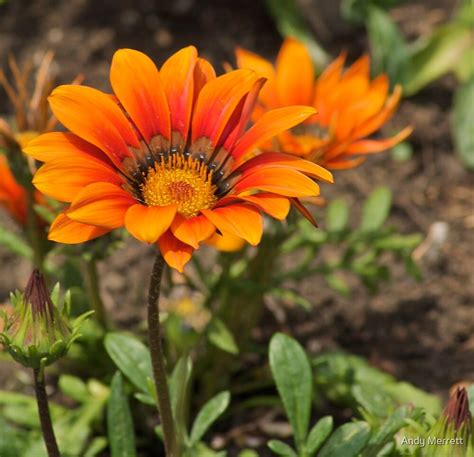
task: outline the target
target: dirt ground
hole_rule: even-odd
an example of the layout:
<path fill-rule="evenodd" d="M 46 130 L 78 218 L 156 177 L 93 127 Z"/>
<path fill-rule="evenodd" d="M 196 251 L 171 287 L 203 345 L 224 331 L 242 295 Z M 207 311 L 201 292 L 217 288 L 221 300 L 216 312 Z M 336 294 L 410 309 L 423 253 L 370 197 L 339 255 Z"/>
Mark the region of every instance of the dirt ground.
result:
<path fill-rule="evenodd" d="M 358 170 L 336 173 L 336 185 L 322 189 L 326 198 L 344 196 L 357 211 L 362 199 L 377 185 L 388 185 L 394 192 L 394 208 L 389 222 L 405 233 L 420 232 L 427 238 L 428 252 L 420 258 L 424 277 L 420 284 L 409 278 L 398 263 L 394 263 L 392 281 L 375 296 L 370 296 L 362 286 L 356 285 L 350 298 L 344 299 L 329 290 L 320 278 L 304 283 L 304 294 L 316 304 L 310 318 L 302 309 L 287 310 L 287 321 L 281 325 L 269 311 L 256 336 L 263 340 L 282 326 L 306 342 L 309 350 L 315 353 L 325 348 L 343 348 L 366 357 L 377 366 L 428 391 L 444 395 L 453 383 L 463 380 L 474 380 L 474 314 L 473 309 L 474 283 L 474 226 L 472 174 L 464 169 L 455 153 L 450 135 L 450 109 L 455 81 L 447 76 L 404 102 L 388 130 L 411 124 L 416 128 L 410 140 L 414 149 L 413 159 L 403 163 L 395 162 L 387 152 L 374 157 Z M 203 55 L 217 64 L 231 60 L 236 45 L 248 48 L 270 58 L 275 56 L 281 40 L 261 1 L 250 0 L 229 1 L 169 0 L 157 2 L 150 0 L 117 1 L 113 0 L 26 1 L 10 0 L 0 8 L 0 64 L 4 65 L 8 54 L 14 54 L 17 58 L 38 60 L 46 48 L 55 50 L 59 82 L 69 82 L 78 72 L 86 75 L 85 83 L 105 89 L 111 55 L 118 47 L 130 47 L 145 51 L 159 63 L 172 52 L 188 44 L 195 44 Z M 140 317 L 146 277 L 151 266 L 151 256 L 147 249 L 130 241 L 126 248 L 116 253 L 107 265 L 101 265 L 105 301 L 119 323 Z M 408 2 L 394 11 L 393 16 L 411 39 L 426 34 L 436 25 L 448 19 L 457 2 L 447 0 Z M 0 248 L 0 302 L 7 298 L 9 290 L 24 285 L 29 267 Z M 364 30 L 343 27 L 324 36 L 323 43 L 334 56 L 345 46 L 350 47 L 350 56 L 355 57 L 367 49 Z M 446 240 L 439 244 L 429 242 L 441 221 L 448 230 Z M 6 110 L 5 98 L 0 97 L 0 113 Z M 0 223 L 12 224 L 1 214 Z M 127 284 L 123 281 L 124 273 L 129 278 Z"/>

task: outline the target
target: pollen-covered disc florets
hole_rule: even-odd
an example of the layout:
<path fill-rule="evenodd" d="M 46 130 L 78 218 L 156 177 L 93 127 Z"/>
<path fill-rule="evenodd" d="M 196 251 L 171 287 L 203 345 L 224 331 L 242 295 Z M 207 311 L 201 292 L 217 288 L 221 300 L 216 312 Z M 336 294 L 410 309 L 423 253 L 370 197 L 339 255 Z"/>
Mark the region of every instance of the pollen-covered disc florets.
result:
<path fill-rule="evenodd" d="M 179 155 L 174 155 L 149 168 L 145 181 L 141 186 L 141 190 L 144 202 L 149 206 L 157 206 L 176 205 L 178 212 L 187 217 L 197 216 L 200 210 L 212 208 L 217 199 L 215 193 L 216 187 L 212 182 L 213 171 L 207 165 L 196 159 Z"/>

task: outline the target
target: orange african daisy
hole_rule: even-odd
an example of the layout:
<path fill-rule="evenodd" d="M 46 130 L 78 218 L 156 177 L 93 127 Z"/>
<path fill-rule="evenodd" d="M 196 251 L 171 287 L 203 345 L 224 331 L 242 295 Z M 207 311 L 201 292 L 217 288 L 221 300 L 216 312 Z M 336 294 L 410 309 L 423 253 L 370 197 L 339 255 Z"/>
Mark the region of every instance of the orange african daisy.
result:
<path fill-rule="evenodd" d="M 26 191 L 16 180 L 11 172 L 10 168 L 6 159 L 3 155 L 0 154 L 0 206 L 6 209 L 9 214 L 21 225 L 26 225 L 27 219 L 27 198 Z"/>
<path fill-rule="evenodd" d="M 275 67 L 268 61 L 253 53 L 243 49 L 236 49 L 237 67 L 253 69 L 269 80 L 261 92 L 254 116 L 256 120 L 269 110 L 295 104 L 314 106 L 318 113 L 290 131 L 280 133 L 272 145 L 281 151 L 308 159 L 331 169 L 342 169 L 355 167 L 365 160 L 365 155 L 383 151 L 404 140 L 412 131 L 412 127 L 407 127 L 391 138 L 379 140 L 366 138 L 379 130 L 393 115 L 398 105 L 401 95 L 401 88 L 398 84 L 390 95 L 388 75 L 383 74 L 371 80 L 369 72 L 371 62 L 366 54 L 344 71 L 345 56 L 341 55 L 336 59 L 316 78 L 313 64 L 305 45 L 289 37 L 284 42 L 278 54 Z"/>
<path fill-rule="evenodd" d="M 315 113 L 314 107 L 290 106 L 267 112 L 250 129 L 246 127 L 265 79 L 248 69 L 240 69 L 217 77 L 211 64 L 198 56 L 195 47 L 189 46 L 172 55 L 159 70 L 147 56 L 135 50 L 123 49 L 116 52 L 112 60 L 110 79 L 114 96 L 89 87 L 68 85 L 57 87 L 49 98 L 51 109 L 57 118 L 70 132 L 45 134 L 33 140 L 25 150 L 27 154 L 45 163 L 34 176 L 33 183 L 43 194 L 71 204 L 51 225 L 49 239 L 64 243 L 81 243 L 123 226 L 131 235 L 148 244 L 157 243 L 167 264 L 181 271 L 199 244 L 216 233 L 229 233 L 244 239 L 252 245 L 258 245 L 262 234 L 262 212 L 280 220 L 286 218 L 291 202 L 304 212 L 298 198 L 319 194 L 319 186 L 312 178 L 332 182 L 332 174 L 317 164 L 284 154 L 267 152 L 237 165 L 238 160 L 263 142 L 300 123 Z"/>

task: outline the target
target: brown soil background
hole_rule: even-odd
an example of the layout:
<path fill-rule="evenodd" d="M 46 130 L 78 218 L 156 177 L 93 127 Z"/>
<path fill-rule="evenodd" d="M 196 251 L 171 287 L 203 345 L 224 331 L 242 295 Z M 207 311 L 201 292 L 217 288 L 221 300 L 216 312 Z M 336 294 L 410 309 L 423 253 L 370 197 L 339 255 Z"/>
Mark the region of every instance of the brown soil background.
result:
<path fill-rule="evenodd" d="M 407 277 L 401 265 L 394 261 L 392 283 L 383 286 L 376 296 L 369 295 L 363 287 L 355 283 L 351 298 L 344 299 L 328 289 L 320 277 L 305 283 L 302 292 L 315 303 L 310 316 L 300 309 L 288 309 L 283 324 L 268 311 L 257 336 L 267 338 L 280 328 L 288 329 L 314 353 L 327 348 L 341 348 L 366 357 L 375 365 L 428 391 L 445 395 L 452 384 L 462 380 L 474 381 L 473 232 L 474 224 L 472 174 L 464 169 L 454 150 L 450 134 L 450 108 L 456 81 L 448 76 L 428 87 L 414 97 L 404 100 L 389 129 L 411 124 L 416 128 L 410 140 L 414 148 L 414 157 L 406 163 L 396 163 L 387 152 L 374 157 L 357 170 L 336 173 L 336 186 L 323 188 L 326 199 L 343 196 L 351 203 L 357 216 L 361 201 L 377 185 L 388 185 L 394 192 L 394 207 L 389 221 L 403 233 L 419 232 L 427 236 L 434 222 L 441 221 L 449 226 L 448 238 L 436 253 L 424 257 L 421 264 L 424 278 L 420 284 Z M 275 57 L 281 40 L 261 1 L 248 0 L 230 1 L 169 0 L 157 2 L 150 0 L 119 1 L 109 0 L 29 1 L 11 0 L 0 8 L 0 65 L 4 65 L 9 53 L 21 60 L 32 59 L 36 63 L 46 49 L 54 49 L 59 83 L 68 82 L 79 72 L 86 76 L 85 84 L 107 89 L 109 63 L 115 49 L 128 46 L 144 51 L 158 62 L 185 45 L 195 44 L 203 55 L 218 66 L 225 61 L 231 61 L 236 44 L 251 49 L 269 58 Z M 118 324 L 136 321 L 143 315 L 143 300 L 146 280 L 151 264 L 151 255 L 147 249 L 129 240 L 126 247 L 100 267 L 103 278 L 103 292 L 108 309 Z M 410 39 L 427 34 L 438 24 L 448 20 L 457 3 L 451 0 L 407 2 L 393 11 L 393 16 Z M 368 49 L 364 30 L 345 26 L 339 28 L 327 19 L 323 43 L 334 56 L 346 46 L 353 59 Z M 24 286 L 30 267 L 0 248 L 0 303 L 6 300 L 10 290 Z M 15 385 L 9 372 L 11 365 L 0 365 L 0 386 L 7 387 Z M 0 94 L 0 113 L 7 111 L 5 96 Z M 13 226 L 2 212 L 0 223 Z"/>

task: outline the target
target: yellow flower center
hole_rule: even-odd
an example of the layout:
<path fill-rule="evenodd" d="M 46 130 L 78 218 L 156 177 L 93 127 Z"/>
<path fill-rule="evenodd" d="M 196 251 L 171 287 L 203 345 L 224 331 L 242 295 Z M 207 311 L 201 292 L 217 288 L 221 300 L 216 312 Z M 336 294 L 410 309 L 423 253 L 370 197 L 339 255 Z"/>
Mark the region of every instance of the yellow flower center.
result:
<path fill-rule="evenodd" d="M 173 155 L 173 156 L 149 168 L 145 182 L 141 185 L 141 189 L 144 201 L 149 206 L 157 206 L 176 205 L 179 213 L 187 217 L 197 216 L 200 210 L 212 208 L 217 199 L 215 195 L 216 186 L 212 184 L 212 173 L 204 163 L 190 157 L 186 158 L 181 155 Z"/>

